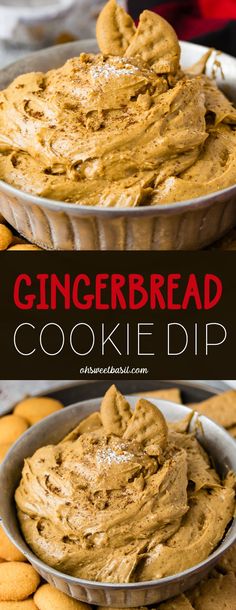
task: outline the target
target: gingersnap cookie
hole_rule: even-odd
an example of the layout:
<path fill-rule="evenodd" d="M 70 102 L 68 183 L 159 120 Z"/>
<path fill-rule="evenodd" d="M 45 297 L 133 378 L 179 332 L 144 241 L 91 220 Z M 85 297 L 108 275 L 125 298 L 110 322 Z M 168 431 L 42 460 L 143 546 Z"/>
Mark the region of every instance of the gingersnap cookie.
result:
<path fill-rule="evenodd" d="M 24 418 L 17 414 L 7 415 L 0 418 L 0 444 L 13 443 L 28 429 L 28 423 Z"/>
<path fill-rule="evenodd" d="M 13 235 L 11 231 L 8 227 L 3 224 L 0 224 L 0 250 L 6 250 L 10 245 L 12 241 L 13 237 Z"/>
<path fill-rule="evenodd" d="M 137 403 L 133 414 L 124 433 L 123 438 L 128 439 L 133 439 L 144 446 L 147 453 L 151 455 L 156 453 L 165 448 L 167 441 L 168 433 L 168 429 L 166 421 L 160 410 L 150 402 L 144 399 L 140 399 Z"/>
<path fill-rule="evenodd" d="M 29 425 L 32 425 L 51 414 L 63 408 L 62 403 L 57 400 L 47 397 L 31 397 L 24 400 L 17 404 L 14 410 L 14 414 L 22 417 L 27 421 Z"/>
<path fill-rule="evenodd" d="M 40 577 L 30 564 L 21 562 L 7 562 L 0 564 L 0 601 L 21 601 L 26 599 L 35 592 L 40 582 Z"/>
<path fill-rule="evenodd" d="M 135 25 L 132 19 L 121 6 L 117 5 L 116 0 L 110 0 L 104 7 L 97 20 L 96 31 L 97 42 L 102 53 L 106 55 L 111 55 L 122 56 L 128 47 L 136 31 Z"/>
<path fill-rule="evenodd" d="M 188 594 L 187 594 L 195 610 L 234 610 L 235 606 L 236 579 L 234 574 L 221 575 L 221 574 L 216 577 L 214 577 L 202 582 L 198 585 Z"/>
<path fill-rule="evenodd" d="M 228 429 L 232 427 L 236 426 L 236 390 L 233 389 L 212 397 L 200 403 L 192 405 L 195 410 L 204 415 L 215 421 L 220 425 Z"/>
<path fill-rule="evenodd" d="M 48 584 L 45 584 L 38 589 L 34 596 L 34 601 L 36 605 L 39 610 L 90 610 L 91 606 L 82 602 L 76 600 L 70 597 Z"/>
<path fill-rule="evenodd" d="M 132 412 L 129 404 L 125 398 L 118 390 L 114 384 L 108 390 L 104 396 L 102 400 L 100 411 L 101 419 L 102 424 L 107 434 L 115 434 L 120 437 L 126 429 L 128 423 L 132 416 Z"/>
<path fill-rule="evenodd" d="M 8 561 L 18 562 L 19 561 L 26 561 L 26 558 L 24 556 L 15 546 L 10 540 L 5 533 L 2 527 L 0 527 L 0 557 L 5 560 Z"/>
<path fill-rule="evenodd" d="M 0 610 L 37 610 L 37 607 L 32 599 L 27 599 L 29 600 L 19 601 L 0 601 Z"/>
<path fill-rule="evenodd" d="M 146 9 L 140 16 L 139 24 L 135 34 L 132 39 L 130 44 L 125 53 L 125 57 L 133 57 L 140 56 L 157 74 L 175 74 L 179 68 L 180 54 L 180 45 L 176 33 L 170 24 L 159 15 Z"/>
<path fill-rule="evenodd" d="M 145 397 L 156 398 L 158 398 L 178 403 L 178 404 L 182 404 L 181 394 L 179 389 L 177 388 L 172 388 L 168 389 L 160 390 L 145 391 L 141 393 L 138 393 L 138 395 L 141 395 Z"/>
<path fill-rule="evenodd" d="M 4 443 L 0 445 L 0 464 L 1 464 L 5 457 L 8 451 L 12 445 L 12 443 Z"/>
<path fill-rule="evenodd" d="M 194 609 L 190 602 L 185 596 L 186 595 L 181 595 L 177 597 L 162 603 L 158 606 L 158 610 L 194 610 Z"/>

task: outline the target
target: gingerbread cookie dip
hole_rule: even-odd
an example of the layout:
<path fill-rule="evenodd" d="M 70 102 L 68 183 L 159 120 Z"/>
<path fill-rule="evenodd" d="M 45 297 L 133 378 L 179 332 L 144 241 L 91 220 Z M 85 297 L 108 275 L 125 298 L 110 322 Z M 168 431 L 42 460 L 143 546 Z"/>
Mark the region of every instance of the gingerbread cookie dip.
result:
<path fill-rule="evenodd" d="M 140 398 L 132 412 L 129 403 L 113 385 L 102 399 L 100 411 L 93 413 L 57 445 L 39 448 L 33 456 L 25 460 L 21 481 L 15 495 L 19 521 L 27 543 L 41 560 L 60 571 L 73 576 L 95 581 L 124 583 L 151 580 L 175 574 L 193 566 L 206 559 L 221 541 L 234 513 L 235 508 L 234 477 L 231 472 L 222 482 L 193 433 L 188 432 L 190 417 L 176 424 L 168 424 L 161 412 L 148 400 Z"/>
<path fill-rule="evenodd" d="M 114 0 L 110 0 L 99 16 L 97 24 L 97 38 L 101 54 L 83 54 L 68 60 L 63 67 L 44 73 L 29 73 L 18 77 L 0 95 L 0 179 L 25 192 L 45 198 L 89 206 L 128 207 L 172 203 L 205 195 L 228 187 L 236 183 L 236 110 L 212 80 L 204 74 L 209 53 L 186 73 L 180 68 L 180 45 L 173 28 L 160 16 L 147 10 L 142 13 L 137 28 L 131 18 Z"/>

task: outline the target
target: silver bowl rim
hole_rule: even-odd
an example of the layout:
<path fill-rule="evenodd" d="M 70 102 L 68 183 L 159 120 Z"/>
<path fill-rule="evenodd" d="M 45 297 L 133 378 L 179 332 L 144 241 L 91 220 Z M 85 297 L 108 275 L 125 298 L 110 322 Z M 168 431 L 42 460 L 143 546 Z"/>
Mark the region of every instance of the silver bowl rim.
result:
<path fill-rule="evenodd" d="M 158 215 L 173 214 L 184 211 L 192 211 L 196 208 L 201 208 L 208 204 L 222 197 L 236 193 L 236 184 L 230 185 L 229 187 L 195 198 L 169 203 L 144 206 L 130 207 L 107 207 L 88 205 L 83 205 L 50 199 L 31 194 L 16 188 L 0 179 L 0 190 L 15 197 L 23 199 L 26 203 L 38 205 L 56 211 L 74 212 L 78 215 L 84 216 L 91 212 L 95 216 L 110 216 L 110 214 L 117 217 L 122 216 L 136 216 L 145 215 L 150 216 L 155 215 L 155 210 Z M 23 59 L 27 59 L 39 55 L 43 56 L 52 49 L 59 49 L 62 45 L 56 45 L 30 54 Z M 210 47 L 193 43 L 186 41 L 180 41 L 181 45 L 186 48 L 191 47 L 201 48 L 203 53 L 210 49 Z M 89 44 L 96 43 L 96 39 L 84 39 L 63 45 L 64 48 L 72 47 L 79 43 L 84 45 Z M 6 73 L 9 68 L 16 67 L 18 63 L 22 63 L 22 58 L 8 65 L 0 71 Z M 223 57 L 227 58 L 236 62 L 236 58 L 220 51 Z"/>
<path fill-rule="evenodd" d="M 18 526 L 20 534 L 25 545 L 27 545 L 27 556 L 24 548 L 16 541 L 2 519 L 1 523 L 5 532 L 12 542 L 38 569 L 53 575 L 61 580 L 65 580 L 70 583 L 76 585 L 81 585 L 88 588 L 133 590 L 147 588 L 153 588 L 175 582 L 207 567 L 215 564 L 216 558 L 220 558 L 236 541 L 236 528 L 232 540 L 229 539 L 229 533 L 236 523 L 236 516 L 234 516 L 222 540 L 218 546 L 208 558 L 192 567 L 176 574 L 159 579 L 148 581 L 142 581 L 135 583 L 109 583 L 77 578 L 65 573 L 58 571 L 42 561 L 33 553 L 21 534 L 20 527 Z M 235 441 L 227 432 L 224 428 L 205 416 L 184 405 L 161 399 L 150 398 L 152 402 L 161 409 L 167 405 L 172 408 L 176 412 L 183 413 L 183 416 L 193 412 L 193 417 L 192 422 L 209 422 L 216 432 L 219 430 L 224 434 L 226 439 L 232 446 L 232 450 L 235 451 Z M 7 454 L 4 460 L 0 466 L 0 479 L 8 460 L 17 449 L 18 445 L 35 430 L 39 431 L 42 425 L 46 423 L 50 426 L 57 418 L 63 417 L 64 409 L 52 414 L 40 421 L 25 432 L 14 444 Z M 80 409 L 81 404 L 90 406 L 101 401 L 101 397 L 75 403 L 65 408 L 68 410 L 76 408 Z M 141 396 L 137 395 L 126 395 L 126 399 L 136 401 Z"/>

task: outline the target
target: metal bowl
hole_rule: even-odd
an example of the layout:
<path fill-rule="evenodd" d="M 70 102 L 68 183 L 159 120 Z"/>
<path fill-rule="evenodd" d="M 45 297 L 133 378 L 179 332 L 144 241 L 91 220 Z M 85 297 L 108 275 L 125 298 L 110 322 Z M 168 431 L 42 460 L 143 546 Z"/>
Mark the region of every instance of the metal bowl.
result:
<path fill-rule="evenodd" d="M 236 518 L 231 525 L 222 542 L 209 558 L 197 565 L 179 574 L 154 581 L 124 584 L 115 584 L 94 582 L 73 577 L 59 572 L 48 566 L 36 557 L 26 544 L 22 536 L 17 519 L 14 501 L 14 493 L 21 477 L 24 458 L 31 456 L 40 446 L 57 443 L 85 417 L 99 408 L 101 399 L 95 399 L 78 403 L 54 414 L 31 428 L 20 438 L 7 455 L 0 469 L 1 506 L 0 511 L 4 529 L 12 541 L 25 555 L 30 562 L 46 581 L 65 593 L 79 600 L 92 604 L 115 607 L 133 607 L 144 606 L 162 601 L 180 593 L 193 586 L 209 572 L 221 556 L 236 540 Z M 214 461 L 219 472 L 223 476 L 230 470 L 236 471 L 236 463 L 235 442 L 223 429 L 207 418 L 196 414 L 191 423 L 192 429 L 198 418 L 202 425 L 197 427 L 197 437 Z M 167 401 L 153 399 L 152 402 L 158 406 L 169 421 L 176 421 L 182 419 L 187 413 L 192 412 L 189 408 Z M 129 395 L 128 399 L 132 407 L 136 404 L 137 397 Z"/>
<path fill-rule="evenodd" d="M 0 211 L 10 224 L 27 239 L 46 249 L 65 250 L 193 250 L 202 248 L 225 234 L 236 222 L 236 185 L 207 196 L 177 203 L 133 208 L 106 208 L 76 205 L 42 198 L 24 193 L 0 180 Z M 0 89 L 5 88 L 17 75 L 31 71 L 46 71 L 60 66 L 69 58 L 84 52 L 98 52 L 95 40 L 88 40 L 50 48 L 33 54 L 0 71 Z M 224 79 L 220 71 L 217 84 L 236 102 L 236 86 L 235 81 L 236 59 L 222 53 L 220 57 Z M 207 48 L 199 45 L 183 42 L 181 46 L 183 67 L 189 66 L 200 58 Z M 208 65 L 209 75 L 212 70 L 212 60 Z"/>

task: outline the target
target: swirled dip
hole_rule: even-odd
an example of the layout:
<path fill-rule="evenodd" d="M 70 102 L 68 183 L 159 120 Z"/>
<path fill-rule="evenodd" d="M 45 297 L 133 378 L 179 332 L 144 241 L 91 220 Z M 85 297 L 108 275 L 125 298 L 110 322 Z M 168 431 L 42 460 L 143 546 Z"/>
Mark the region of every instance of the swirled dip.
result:
<path fill-rule="evenodd" d="M 217 191 L 236 183 L 236 111 L 214 82 L 203 74 L 207 58 L 185 73 L 180 68 L 180 46 L 174 31 L 168 23 L 159 16 L 149 11 L 143 11 L 137 31 L 131 19 L 114 0 L 110 0 L 98 19 L 97 36 L 102 54 L 84 54 L 68 60 L 63 67 L 44 73 L 31 73 L 20 76 L 6 89 L 0 93 L 0 178 L 23 191 L 46 198 L 92 206 L 110 206 L 127 207 L 159 204 L 193 198 Z"/>
<path fill-rule="evenodd" d="M 30 458 L 25 461 L 20 484 L 15 495 L 19 520 L 25 540 L 40 559 L 51 566 L 67 574 L 95 581 L 126 583 L 161 578 L 184 570 L 207 558 L 220 542 L 233 515 L 235 504 L 233 475 L 222 482 L 193 434 L 187 433 L 189 419 L 174 425 L 168 426 L 161 412 L 147 400 L 140 399 L 132 413 L 128 403 L 113 385 L 103 399 L 100 412 L 92 414 L 56 446 L 42 447 Z"/>

